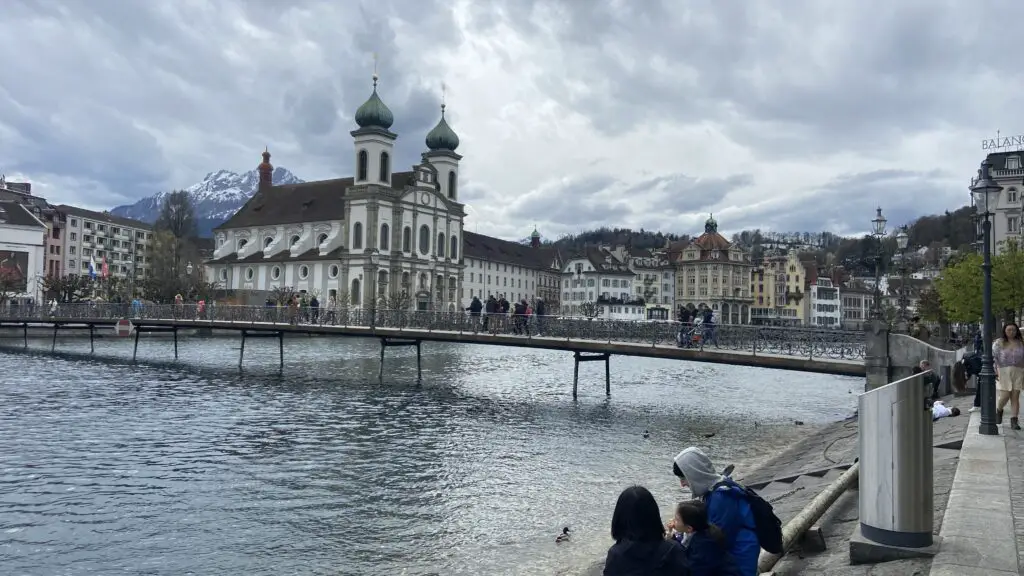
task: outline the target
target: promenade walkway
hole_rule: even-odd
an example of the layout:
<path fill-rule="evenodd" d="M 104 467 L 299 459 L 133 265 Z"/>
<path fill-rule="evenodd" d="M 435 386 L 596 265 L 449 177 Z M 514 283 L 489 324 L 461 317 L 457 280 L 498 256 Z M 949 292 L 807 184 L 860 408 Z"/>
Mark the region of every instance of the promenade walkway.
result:
<path fill-rule="evenodd" d="M 980 421 L 980 411 L 971 413 L 970 423 L 962 448 L 940 534 L 942 538 L 941 550 L 932 561 L 931 576 L 1004 576 L 1024 574 L 1024 447 L 1021 443 L 1022 435 L 1006 426 L 1000 427 L 1000 436 L 985 436 L 977 432 Z"/>

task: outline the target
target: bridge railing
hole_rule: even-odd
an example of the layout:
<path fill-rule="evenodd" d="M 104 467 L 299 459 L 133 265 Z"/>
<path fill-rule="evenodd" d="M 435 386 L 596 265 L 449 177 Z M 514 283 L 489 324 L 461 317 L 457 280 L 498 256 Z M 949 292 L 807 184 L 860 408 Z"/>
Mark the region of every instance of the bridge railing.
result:
<path fill-rule="evenodd" d="M 294 325 L 354 327 L 372 330 L 380 328 L 416 331 L 437 331 L 570 340 L 578 340 L 656 345 L 677 345 L 698 350 L 713 349 L 811 358 L 859 360 L 864 358 L 864 337 L 861 332 L 797 327 L 780 327 L 724 324 L 705 327 L 676 322 L 615 320 L 545 316 L 471 315 L 465 312 L 447 312 L 348 308 L 330 309 L 297 308 L 268 306 L 236 306 L 212 305 L 200 310 L 195 304 L 132 306 L 128 304 L 90 303 L 86 304 L 61 304 L 54 310 L 41 306 L 0 309 L 0 319 L 8 321 L 73 322 L 77 320 L 114 320 L 125 318 L 140 320 L 175 320 L 194 325 L 216 322 L 248 324 L 255 326 Z"/>

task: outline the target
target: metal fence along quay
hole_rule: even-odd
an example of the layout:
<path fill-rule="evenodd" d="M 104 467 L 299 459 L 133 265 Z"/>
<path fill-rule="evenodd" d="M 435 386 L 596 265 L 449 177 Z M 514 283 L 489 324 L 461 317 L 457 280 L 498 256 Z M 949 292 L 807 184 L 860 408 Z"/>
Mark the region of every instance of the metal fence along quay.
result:
<path fill-rule="evenodd" d="M 289 331 L 328 334 L 374 336 L 377 330 L 393 335 L 396 330 L 410 338 L 428 338 L 431 333 L 455 333 L 466 336 L 489 336 L 488 344 L 497 336 L 523 346 L 522 340 L 599 342 L 657 346 L 680 346 L 685 348 L 703 351 L 716 350 L 828 360 L 862 361 L 865 354 L 864 336 L 862 332 L 811 328 L 740 325 L 695 326 L 678 322 L 613 320 L 548 316 L 519 317 L 504 315 L 474 316 L 464 312 L 444 312 L 330 308 L 214 305 L 201 309 L 195 305 L 63 304 L 54 309 L 42 306 L 0 309 L 0 322 L 9 326 L 13 324 L 65 325 L 87 323 L 113 327 L 118 320 L 127 319 L 139 325 L 150 323 L 187 328 L 215 328 L 259 330 L 285 329 Z"/>

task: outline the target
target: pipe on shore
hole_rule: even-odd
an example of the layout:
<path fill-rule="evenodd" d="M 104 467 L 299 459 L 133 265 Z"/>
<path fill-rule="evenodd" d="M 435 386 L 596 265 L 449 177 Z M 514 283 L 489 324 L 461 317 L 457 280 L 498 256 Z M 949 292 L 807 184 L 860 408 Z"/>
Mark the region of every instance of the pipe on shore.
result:
<path fill-rule="evenodd" d="M 859 479 L 859 462 L 855 462 L 851 467 L 819 494 L 796 516 L 783 526 L 782 533 L 783 546 L 784 552 L 780 554 L 772 554 L 762 550 L 758 560 L 758 573 L 764 573 L 770 571 L 793 545 L 799 537 L 812 527 L 835 502 L 844 493 Z"/>

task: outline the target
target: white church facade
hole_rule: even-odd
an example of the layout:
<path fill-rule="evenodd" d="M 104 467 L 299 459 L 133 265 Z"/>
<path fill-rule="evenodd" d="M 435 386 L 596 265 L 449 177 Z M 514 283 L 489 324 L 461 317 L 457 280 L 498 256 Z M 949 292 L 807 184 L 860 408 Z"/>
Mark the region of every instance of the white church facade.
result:
<path fill-rule="evenodd" d="M 248 295 L 251 304 L 266 298 L 269 292 L 282 287 L 317 295 L 325 305 L 332 297 L 355 308 L 369 308 L 376 294 L 385 298 L 388 306 L 406 309 L 453 311 L 462 307 L 464 205 L 459 202 L 459 138 L 447 123 L 443 103 L 438 125 L 427 134 L 422 161 L 410 171 L 391 172 L 397 135 L 390 131 L 394 117 L 378 95 L 376 74 L 372 95 L 354 114 L 358 128 L 352 132 L 356 172 L 352 177 L 277 186 L 273 186 L 269 150 L 263 153 L 257 193 L 234 215 L 214 231 L 215 255 L 206 265 L 207 280 L 235 293 Z"/>

